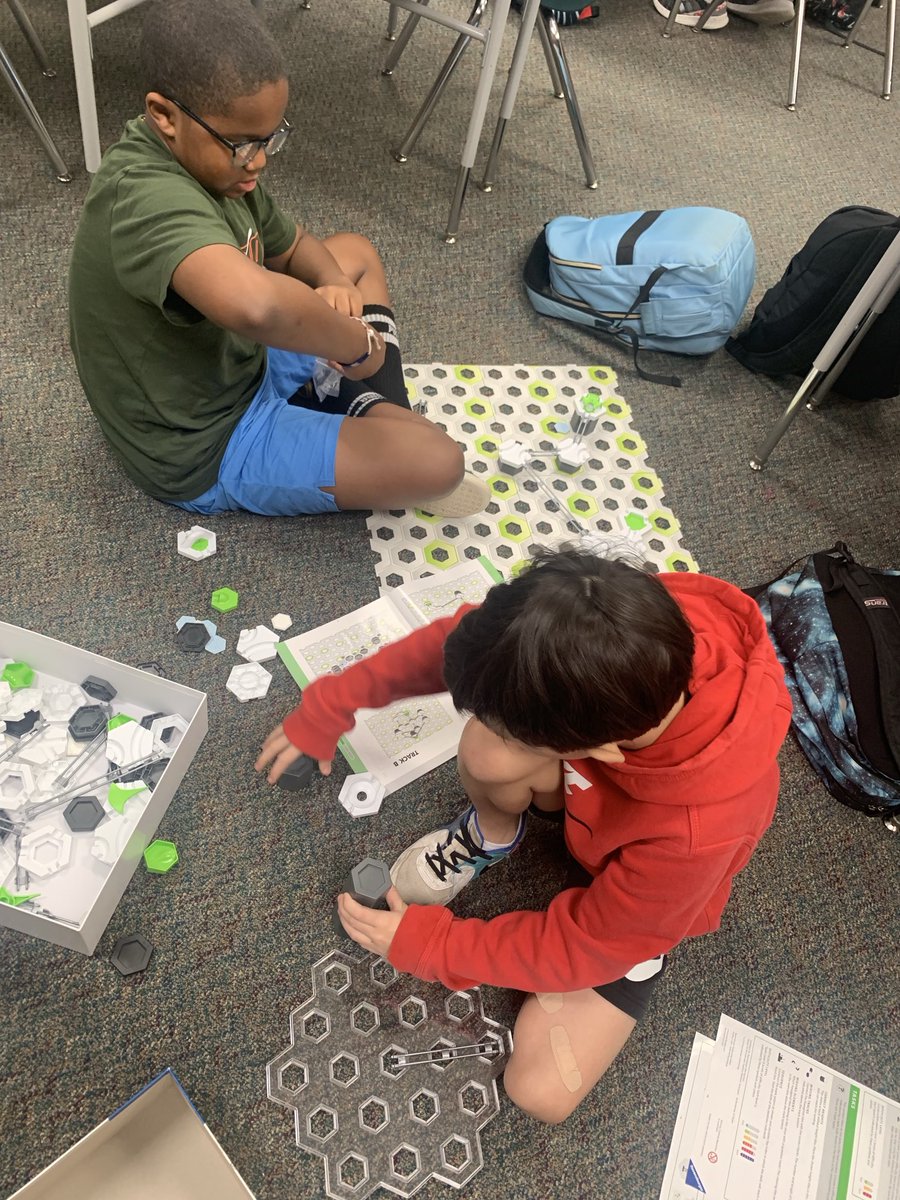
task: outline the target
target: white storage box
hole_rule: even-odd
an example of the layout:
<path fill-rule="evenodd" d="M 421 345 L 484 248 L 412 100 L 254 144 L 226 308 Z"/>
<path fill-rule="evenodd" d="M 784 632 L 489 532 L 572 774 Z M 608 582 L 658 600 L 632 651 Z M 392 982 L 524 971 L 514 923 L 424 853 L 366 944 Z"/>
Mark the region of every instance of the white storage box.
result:
<path fill-rule="evenodd" d="M 0 678 L 10 661 L 25 663 L 36 672 L 34 682 L 11 691 L 7 683 L 0 684 L 0 721 L 6 720 L 6 733 L 0 733 L 0 887 L 7 902 L 0 904 L 0 925 L 91 955 L 208 728 L 206 695 L 163 678 L 0 621 Z M 131 739 L 138 750 L 114 752 L 108 733 L 89 756 L 90 741 L 75 742 L 66 712 L 82 704 L 93 707 L 95 717 L 120 716 L 125 727 L 116 731 L 116 738 Z M 149 785 L 137 794 L 134 783 L 120 782 L 131 793 L 124 800 L 107 785 L 89 786 L 110 771 L 110 758 L 124 768 L 149 745 L 156 757 Z M 27 708 L 42 709 L 51 722 L 28 738 L 9 735 L 9 720 Z M 83 795 L 92 796 L 99 822 L 93 830 L 80 828 L 68 804 Z M 91 676 L 110 684 L 116 695 L 106 704 L 78 686 Z M 140 722 L 160 713 L 175 719 L 145 731 Z M 70 789 L 64 803 L 44 798 Z"/>
<path fill-rule="evenodd" d="M 253 1200 L 253 1195 L 191 1102 L 172 1071 L 166 1070 L 9 1199 L 14 1200 L 222 1200 Z"/>

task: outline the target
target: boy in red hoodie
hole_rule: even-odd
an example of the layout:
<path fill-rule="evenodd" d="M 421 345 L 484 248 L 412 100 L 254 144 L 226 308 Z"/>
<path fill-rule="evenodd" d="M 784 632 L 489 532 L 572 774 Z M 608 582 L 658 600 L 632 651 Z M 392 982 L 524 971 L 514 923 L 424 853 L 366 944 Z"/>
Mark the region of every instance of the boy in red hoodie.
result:
<path fill-rule="evenodd" d="M 565 1119 L 602 1076 L 642 1015 L 669 951 L 683 939 L 717 929 L 735 874 L 745 866 L 773 816 L 780 780 L 776 758 L 790 722 L 790 699 L 760 611 L 738 588 L 699 574 L 653 575 L 620 562 L 569 549 L 540 553 L 529 570 L 490 591 L 483 604 L 427 626 L 337 675 L 309 685 L 300 704 L 268 738 L 256 765 L 272 782 L 303 751 L 328 774 L 338 737 L 353 726 L 355 710 L 449 689 L 458 708 L 471 714 L 458 747 L 459 774 L 471 804 L 454 821 L 416 841 L 393 865 L 388 912 L 366 909 L 343 894 L 338 906 L 347 934 L 403 971 L 459 989 L 478 983 L 529 991 L 517 1020 L 504 1087 L 518 1106 L 549 1124 Z M 524 910 L 485 920 L 455 918 L 445 906 L 463 886 L 509 855 L 523 837 L 527 809 L 563 815 L 567 848 L 592 878 L 589 885 L 561 891 L 544 912 Z"/>

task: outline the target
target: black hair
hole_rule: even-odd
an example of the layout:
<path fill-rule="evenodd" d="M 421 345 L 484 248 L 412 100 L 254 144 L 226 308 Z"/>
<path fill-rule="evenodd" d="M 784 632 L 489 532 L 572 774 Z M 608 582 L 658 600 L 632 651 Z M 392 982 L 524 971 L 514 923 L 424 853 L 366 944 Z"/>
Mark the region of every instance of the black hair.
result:
<path fill-rule="evenodd" d="M 568 546 L 556 551 L 537 550 L 532 563 L 514 579 L 490 589 L 482 606 L 467 613 L 445 642 L 444 676 L 457 708 L 469 712 L 493 730 L 529 745 L 566 753 L 639 737 L 659 724 L 687 689 L 692 667 L 695 638 L 677 602 L 654 575 L 620 560 L 606 559 Z"/>
<path fill-rule="evenodd" d="M 145 11 L 141 42 L 141 57 L 144 93 L 157 92 L 186 105 L 200 115 L 228 114 L 232 103 L 240 97 L 256 94 L 262 86 L 286 78 L 286 68 L 280 49 L 248 0 L 151 0 Z"/>

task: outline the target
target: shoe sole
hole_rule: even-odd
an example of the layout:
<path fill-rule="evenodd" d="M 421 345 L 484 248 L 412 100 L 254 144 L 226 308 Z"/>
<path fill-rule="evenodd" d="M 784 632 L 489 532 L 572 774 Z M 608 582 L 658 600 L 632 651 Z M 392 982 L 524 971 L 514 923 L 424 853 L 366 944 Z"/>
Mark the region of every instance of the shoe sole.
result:
<path fill-rule="evenodd" d="M 476 515 L 484 510 L 491 499 L 492 494 L 489 486 L 483 481 L 467 471 L 458 486 L 447 495 L 418 506 L 424 511 L 434 516 L 452 518 L 462 518 Z"/>
<path fill-rule="evenodd" d="M 728 23 L 728 14 L 725 12 L 721 14 L 715 13 L 708 19 L 703 28 L 707 30 L 714 30 L 724 28 Z M 677 13 L 674 23 L 693 27 L 697 25 L 702 15 L 702 11 L 697 13 Z M 654 7 L 659 14 L 665 18 L 669 17 L 670 10 L 659 0 L 653 0 Z M 681 0 L 673 0 L 678 4 Z"/>

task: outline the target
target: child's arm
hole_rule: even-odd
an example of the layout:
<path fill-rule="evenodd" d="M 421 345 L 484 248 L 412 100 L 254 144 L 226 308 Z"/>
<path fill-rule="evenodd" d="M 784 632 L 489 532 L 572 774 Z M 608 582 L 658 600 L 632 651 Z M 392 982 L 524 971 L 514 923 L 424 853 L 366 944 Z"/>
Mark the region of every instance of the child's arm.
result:
<path fill-rule="evenodd" d="M 187 255 L 172 274 L 172 288 L 198 311 L 217 324 L 250 340 L 274 347 L 308 354 L 339 363 L 352 363 L 366 353 L 369 343 L 367 328 L 357 320 L 338 312 L 309 286 L 293 276 L 255 264 L 236 247 L 221 243 L 204 246 Z M 362 364 L 345 372 L 352 379 L 367 378 L 381 367 L 385 348 L 379 337 L 378 345 Z"/>
<path fill-rule="evenodd" d="M 362 295 L 351 279 L 344 274 L 334 257 L 324 244 L 297 224 L 293 243 L 286 252 L 266 260 L 265 266 L 270 270 L 286 274 L 305 283 L 316 291 L 325 301 L 342 314 L 357 317 L 362 315 L 363 307 Z"/>
<path fill-rule="evenodd" d="M 270 765 L 268 781 L 275 783 L 285 768 L 304 752 L 321 763 L 329 761 L 334 755 L 339 737 L 353 727 L 357 710 L 364 708 L 379 708 L 408 697 L 438 693 L 446 689 L 443 673 L 443 648 L 445 640 L 472 605 L 464 605 L 454 616 L 440 619 L 389 645 L 337 675 L 322 676 L 304 689 L 301 702 L 285 719 L 275 734 L 282 733 L 281 738 L 267 738 L 268 755 L 265 751 L 255 763 L 258 770 Z"/>

